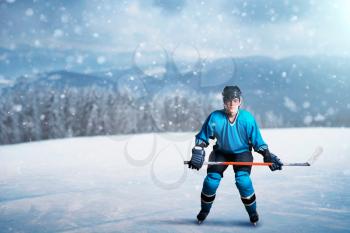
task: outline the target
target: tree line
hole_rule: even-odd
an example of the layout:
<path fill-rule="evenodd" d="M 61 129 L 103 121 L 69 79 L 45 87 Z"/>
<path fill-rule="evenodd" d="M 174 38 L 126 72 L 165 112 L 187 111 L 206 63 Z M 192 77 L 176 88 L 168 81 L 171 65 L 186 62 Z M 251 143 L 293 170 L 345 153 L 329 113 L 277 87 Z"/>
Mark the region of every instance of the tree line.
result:
<path fill-rule="evenodd" d="M 38 88 L 27 88 L 20 91 L 15 89 L 9 89 L 0 93 L 0 144 L 8 144 L 41 140 L 59 138 L 83 136 L 125 134 L 155 132 L 177 132 L 198 130 L 207 116 L 218 104 L 217 98 L 213 95 L 204 96 L 197 93 L 179 89 L 169 92 L 160 93 L 152 97 L 148 96 L 143 99 L 136 98 L 129 94 L 122 94 L 113 88 L 102 87 L 93 85 L 88 87 L 66 87 L 60 90 L 52 87 Z"/>

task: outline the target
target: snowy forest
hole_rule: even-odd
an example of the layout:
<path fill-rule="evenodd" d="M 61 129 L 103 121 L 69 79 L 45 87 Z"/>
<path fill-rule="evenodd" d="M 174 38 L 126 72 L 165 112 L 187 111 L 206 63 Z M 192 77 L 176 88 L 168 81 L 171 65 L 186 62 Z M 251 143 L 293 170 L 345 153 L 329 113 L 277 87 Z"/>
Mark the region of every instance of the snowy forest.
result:
<path fill-rule="evenodd" d="M 199 128 L 203 118 L 213 107 L 211 97 L 198 96 L 180 91 L 163 95 L 150 101 L 135 100 L 133 96 L 120 94 L 116 90 L 94 86 L 81 88 L 67 88 L 61 91 L 49 87 L 37 89 L 29 89 L 20 93 L 10 91 L 2 94 L 0 102 L 0 121 L 1 129 L 0 136 L 2 144 L 23 142 L 54 138 L 59 138 L 81 136 L 123 134 L 153 132 L 178 131 L 192 131 Z"/>

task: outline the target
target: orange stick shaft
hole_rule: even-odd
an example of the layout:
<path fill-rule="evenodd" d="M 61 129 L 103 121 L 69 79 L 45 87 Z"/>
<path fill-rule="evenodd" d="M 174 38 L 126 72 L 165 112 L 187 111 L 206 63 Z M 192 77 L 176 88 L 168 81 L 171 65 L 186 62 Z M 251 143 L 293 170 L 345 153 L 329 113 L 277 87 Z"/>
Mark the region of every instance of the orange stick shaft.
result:
<path fill-rule="evenodd" d="M 230 165 L 247 166 L 271 166 L 272 164 L 272 163 L 256 162 L 218 162 L 218 164 L 214 163 L 215 164 L 210 164 L 210 163 L 209 161 L 208 165 Z"/>
<path fill-rule="evenodd" d="M 256 162 L 205 162 L 202 164 L 207 165 L 228 165 L 245 166 L 271 166 L 272 164 L 273 163 Z M 188 164 L 190 162 L 188 161 L 184 161 L 184 164 Z"/>

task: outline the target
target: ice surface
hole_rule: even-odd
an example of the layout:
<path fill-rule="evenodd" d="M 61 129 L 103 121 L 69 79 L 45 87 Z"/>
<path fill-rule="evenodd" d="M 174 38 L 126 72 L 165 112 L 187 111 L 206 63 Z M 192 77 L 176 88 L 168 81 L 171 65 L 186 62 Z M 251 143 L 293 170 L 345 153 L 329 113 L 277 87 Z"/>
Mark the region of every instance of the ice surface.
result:
<path fill-rule="evenodd" d="M 178 232 L 344 232 L 349 232 L 350 203 L 349 188 L 350 174 L 349 161 L 350 147 L 348 143 L 350 136 L 350 128 L 302 128 L 298 129 L 284 129 L 262 130 L 262 134 L 273 152 L 286 162 L 306 162 L 319 144 L 325 151 L 311 167 L 285 167 L 282 171 L 272 172 L 264 167 L 254 167 L 252 174 L 261 221 L 256 229 L 251 226 L 234 183 L 233 170 L 228 168 L 217 193 L 217 198 L 210 214 L 205 222 L 199 226 L 195 223 L 195 217 L 199 209 L 201 186 L 206 173 L 205 169 L 198 171 L 189 170 L 183 166 L 183 160 L 189 159 L 194 133 L 160 134 L 145 134 L 121 136 L 107 136 L 65 139 L 5 146 L 0 146 L 0 232 Z M 255 161 L 261 161 L 261 155 L 255 155 Z"/>

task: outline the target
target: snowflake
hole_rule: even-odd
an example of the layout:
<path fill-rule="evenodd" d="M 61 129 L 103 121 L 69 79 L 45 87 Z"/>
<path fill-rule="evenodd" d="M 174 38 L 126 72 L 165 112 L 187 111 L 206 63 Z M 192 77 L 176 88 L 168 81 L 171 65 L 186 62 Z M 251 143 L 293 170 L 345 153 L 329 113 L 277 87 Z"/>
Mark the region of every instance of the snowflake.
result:
<path fill-rule="evenodd" d="M 34 12 L 32 8 L 28 8 L 27 10 L 26 8 L 25 15 L 28 16 L 33 16 Z"/>
<path fill-rule="evenodd" d="M 296 112 L 297 111 L 297 107 L 295 102 L 291 99 L 288 97 L 284 97 L 284 106 L 288 109 L 293 112 Z"/>
<path fill-rule="evenodd" d="M 309 103 L 311 102 L 305 101 L 303 104 L 303 108 L 307 109 L 308 108 L 309 108 L 311 104 Z"/>
<path fill-rule="evenodd" d="M 294 15 L 290 18 L 291 23 L 292 22 L 294 22 L 298 20 L 298 16 Z"/>
<path fill-rule="evenodd" d="M 320 121 L 324 121 L 325 119 L 325 117 L 319 113 L 314 117 L 314 120 L 319 122 Z"/>
<path fill-rule="evenodd" d="M 103 56 L 99 56 L 97 59 L 97 63 L 100 64 L 100 65 L 105 63 L 106 62 L 106 58 Z"/>
<path fill-rule="evenodd" d="M 309 115 L 305 116 L 305 117 L 303 121 L 305 125 L 310 125 L 312 123 L 313 119 L 313 117 Z"/>
<path fill-rule="evenodd" d="M 55 29 L 54 32 L 53 36 L 57 38 L 60 37 L 64 36 L 63 35 L 63 31 L 60 29 Z"/>
<path fill-rule="evenodd" d="M 35 47 L 40 47 L 41 46 L 41 42 L 39 40 L 35 40 L 34 43 Z"/>
<path fill-rule="evenodd" d="M 16 112 L 21 112 L 22 110 L 22 105 L 18 104 L 13 106 L 13 110 Z"/>
<path fill-rule="evenodd" d="M 76 63 L 81 64 L 84 62 L 84 57 L 82 55 L 78 55 L 76 58 Z"/>
<path fill-rule="evenodd" d="M 45 15 L 41 14 L 39 18 L 41 22 L 42 21 L 43 22 L 47 22 L 47 17 Z"/>
<path fill-rule="evenodd" d="M 61 18 L 61 22 L 64 23 L 68 23 L 69 21 L 69 16 L 67 15 L 62 15 Z"/>

